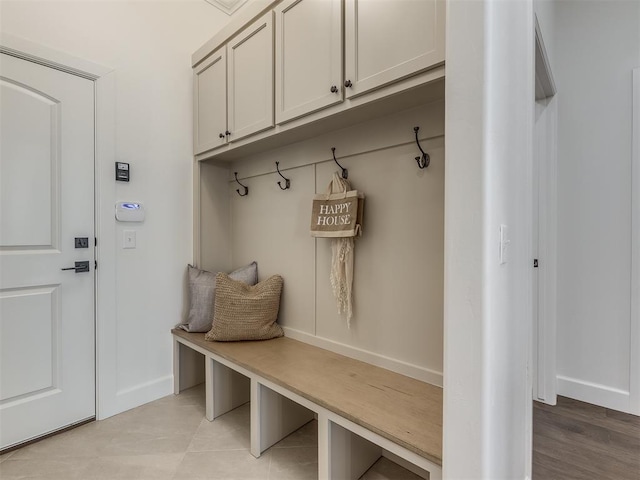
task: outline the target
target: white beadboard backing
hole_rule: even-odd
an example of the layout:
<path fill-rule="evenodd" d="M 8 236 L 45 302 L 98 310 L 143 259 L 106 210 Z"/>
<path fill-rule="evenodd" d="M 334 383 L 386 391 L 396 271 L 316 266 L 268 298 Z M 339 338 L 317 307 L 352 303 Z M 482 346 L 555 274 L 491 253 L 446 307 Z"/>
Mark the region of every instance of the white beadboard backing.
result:
<path fill-rule="evenodd" d="M 247 197 L 241 197 L 235 192 L 239 186 L 233 182 L 228 190 L 231 201 L 231 242 L 232 262 L 234 267 L 257 261 L 260 281 L 274 274 L 281 274 L 284 280 L 279 317 L 280 323 L 313 334 L 315 319 L 315 240 L 309 235 L 310 199 L 313 194 L 314 184 L 313 166 L 283 172 L 291 179 L 291 188 L 283 192 L 277 184 L 280 176 L 268 175 L 242 180 L 249 189 Z"/>
<path fill-rule="evenodd" d="M 230 220 L 230 198 L 228 194 L 227 169 L 213 164 L 206 163 L 196 164 L 194 177 L 199 178 L 199 188 L 194 188 L 194 212 L 195 226 L 194 239 L 201 239 L 200 243 L 196 242 L 196 262 L 200 268 L 212 271 L 221 270 L 231 271 Z"/>
<path fill-rule="evenodd" d="M 396 372 L 428 383 L 442 387 L 443 383 L 443 372 L 433 370 L 385 356 L 380 354 L 341 343 L 319 336 L 310 334 L 284 326 L 285 336 L 328 350 Z"/>
<path fill-rule="evenodd" d="M 230 165 L 201 162 L 195 166 L 201 169 L 199 246 L 201 259 L 230 258 L 228 268 L 235 268 L 254 260 L 258 262 L 260 280 L 278 272 L 285 280 L 279 320 L 289 336 L 441 386 L 442 382 L 443 326 L 444 189 L 444 129 L 443 102 L 439 101 L 389 116 L 358 124 L 291 145 L 247 157 Z M 309 235 L 311 201 L 315 193 L 323 192 L 337 167 L 330 154 L 334 145 L 339 162 L 349 170 L 349 181 L 366 194 L 363 236 L 355 242 L 354 316 L 350 330 L 337 311 L 329 280 L 331 257 L 329 239 L 315 239 Z M 414 158 L 420 153 L 415 142 L 414 126 L 420 126 L 421 145 L 431 156 L 431 164 L 426 170 L 419 169 Z M 291 188 L 283 191 L 276 183 L 281 179 L 275 171 L 275 161 L 280 161 L 280 169 L 291 181 Z M 243 184 L 249 186 L 249 195 L 242 197 L 235 192 L 239 186 L 233 179 L 236 171 Z M 228 186 L 225 199 L 220 180 L 226 166 Z M 229 225 L 225 240 L 223 227 Z"/>
<path fill-rule="evenodd" d="M 349 330 L 344 319 L 338 314 L 329 279 L 331 263 L 331 241 L 317 239 L 316 274 L 316 336 L 436 371 L 442 372 L 443 312 L 444 190 L 444 145 L 441 137 L 424 143 L 431 156 L 431 166 L 421 171 L 414 160 L 417 148 L 414 142 L 341 160 L 342 165 L 349 169 L 352 186 L 363 191 L 366 196 L 362 238 L 356 239 L 354 277 L 354 316 Z M 335 168 L 331 161 L 316 166 L 317 175 L 316 192 L 323 192 Z"/>

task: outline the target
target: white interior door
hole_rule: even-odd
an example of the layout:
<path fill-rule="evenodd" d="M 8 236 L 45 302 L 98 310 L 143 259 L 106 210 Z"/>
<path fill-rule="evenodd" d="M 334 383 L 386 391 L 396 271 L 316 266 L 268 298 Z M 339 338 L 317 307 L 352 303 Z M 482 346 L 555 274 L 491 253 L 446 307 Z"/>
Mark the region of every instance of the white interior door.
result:
<path fill-rule="evenodd" d="M 534 263 L 532 271 L 532 308 L 533 328 L 532 334 L 534 347 L 533 352 L 532 378 L 533 398 L 539 400 L 545 398 L 544 387 L 544 381 L 546 373 L 545 368 L 544 319 L 540 317 L 539 301 L 540 303 L 539 276 L 541 259 L 539 249 L 539 231 L 540 213 L 539 209 L 540 183 L 540 164 L 544 140 L 542 131 L 541 117 L 544 113 L 544 106 L 543 102 L 535 101 L 535 123 L 533 140 L 532 173 L 532 255 Z"/>
<path fill-rule="evenodd" d="M 558 106 L 555 83 L 539 26 L 536 18 L 535 27 L 535 80 L 536 88 L 532 180 L 533 184 L 532 215 L 532 248 L 533 258 L 538 259 L 538 268 L 534 268 L 532 281 L 533 323 L 532 339 L 533 343 L 532 383 L 534 399 L 552 405 L 556 405 L 556 319 L 557 257 L 557 124 Z"/>
<path fill-rule="evenodd" d="M 92 81 L 27 61 L 2 54 L 0 58 L 0 448 L 11 446 L 95 416 L 94 211 L 94 85 Z M 88 262 L 89 272 L 81 272 L 74 269 L 76 262 Z M 76 237 L 88 239 L 79 241 L 81 248 L 76 248 Z"/>
<path fill-rule="evenodd" d="M 632 75 L 633 89 L 632 128 L 632 247 L 631 310 L 631 339 L 630 352 L 631 356 L 630 363 L 630 412 L 640 416 L 640 67 L 634 69 Z"/>
<path fill-rule="evenodd" d="M 533 338 L 534 342 L 533 385 L 533 395 L 535 399 L 554 406 L 556 402 L 556 274 L 557 270 L 556 249 L 557 224 L 556 207 L 557 203 L 556 196 L 556 136 L 557 102 L 554 96 L 543 100 L 536 101 L 536 113 L 534 139 L 533 200 L 533 256 L 538 259 L 539 268 L 533 268 L 533 315 L 534 325 Z"/>

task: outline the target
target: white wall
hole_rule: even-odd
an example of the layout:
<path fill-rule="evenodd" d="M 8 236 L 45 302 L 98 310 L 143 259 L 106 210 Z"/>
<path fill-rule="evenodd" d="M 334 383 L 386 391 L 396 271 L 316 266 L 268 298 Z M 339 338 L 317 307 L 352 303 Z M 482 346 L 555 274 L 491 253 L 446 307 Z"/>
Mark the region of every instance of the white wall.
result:
<path fill-rule="evenodd" d="M 115 183 L 112 173 L 101 177 L 99 187 L 104 206 L 100 212 L 99 231 L 108 232 L 99 241 L 99 257 L 113 260 L 99 267 L 113 271 L 108 283 L 101 283 L 99 299 L 114 299 L 100 321 L 106 334 L 99 345 L 100 365 L 99 416 L 107 416 L 171 393 L 172 355 L 169 329 L 180 320 L 183 310 L 183 279 L 186 264 L 192 260 L 192 83 L 190 54 L 229 21 L 229 17 L 202 0 L 159 1 L 124 2 L 116 1 L 1 1 L 0 6 L 0 29 L 5 33 L 20 37 L 114 69 L 115 91 L 113 108 L 115 129 L 115 158 L 105 159 L 104 172 L 113 171 L 113 160 L 130 163 L 132 180 L 129 184 Z M 137 250 L 121 250 L 123 225 L 115 225 L 112 209 L 115 200 L 131 200 L 143 202 L 148 210 L 145 224 L 129 227 L 137 232 Z"/>
<path fill-rule="evenodd" d="M 630 399 L 630 375 L 640 367 L 631 363 L 631 220 L 632 68 L 640 66 L 640 2 L 630 1 L 560 1 L 555 6 L 555 62 L 553 66 L 558 92 L 558 307 L 557 358 L 558 394 L 620 410 L 640 412 L 640 399 Z"/>
<path fill-rule="evenodd" d="M 445 148 L 447 153 L 445 177 L 445 226 L 444 457 L 444 478 L 524 479 L 528 471 L 528 458 L 531 453 L 531 382 L 527 377 L 531 316 L 531 173 L 534 92 L 533 27 L 533 6 L 531 1 L 470 1 L 448 2 Z M 499 229 L 501 224 L 509 226 L 508 263 L 499 265 Z"/>

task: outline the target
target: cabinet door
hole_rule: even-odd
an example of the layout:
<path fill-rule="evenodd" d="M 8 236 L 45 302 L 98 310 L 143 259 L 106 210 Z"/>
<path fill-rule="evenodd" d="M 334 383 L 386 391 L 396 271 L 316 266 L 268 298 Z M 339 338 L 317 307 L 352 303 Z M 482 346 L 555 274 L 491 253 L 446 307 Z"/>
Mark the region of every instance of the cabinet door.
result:
<path fill-rule="evenodd" d="M 345 76 L 346 96 L 349 98 L 428 69 L 444 62 L 445 56 L 445 14 L 446 2 L 442 0 L 395 0 L 391 1 L 361 0 L 346 0 L 345 17 Z"/>
<path fill-rule="evenodd" d="M 243 31 L 228 43 L 228 117 L 230 134 L 229 141 L 233 142 L 249 135 L 269 128 L 274 125 L 273 64 L 274 59 L 273 30 L 273 13 L 269 12 L 258 21 Z"/>
<path fill-rule="evenodd" d="M 276 7 L 276 123 L 281 123 L 343 101 L 342 78 L 342 0 L 285 0 Z"/>
<path fill-rule="evenodd" d="M 194 69 L 194 150 L 196 154 L 218 147 L 226 143 L 227 117 L 227 101 L 226 88 L 227 72 L 225 46 L 210 55 L 212 56 Z"/>

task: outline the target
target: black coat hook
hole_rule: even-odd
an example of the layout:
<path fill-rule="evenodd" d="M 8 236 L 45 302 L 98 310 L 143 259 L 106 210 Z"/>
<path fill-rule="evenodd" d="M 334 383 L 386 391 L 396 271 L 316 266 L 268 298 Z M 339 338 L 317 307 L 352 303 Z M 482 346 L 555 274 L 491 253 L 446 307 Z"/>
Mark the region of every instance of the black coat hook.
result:
<path fill-rule="evenodd" d="M 290 180 L 283 176 L 279 169 L 279 163 L 278 161 L 274 162 L 276 163 L 277 173 L 285 180 L 285 184 L 284 188 L 281 181 L 276 182 L 281 189 L 281 190 L 285 190 L 290 188 Z"/>
<path fill-rule="evenodd" d="M 429 166 L 430 162 L 430 158 L 429 154 L 424 151 L 420 145 L 418 138 L 418 134 L 419 128 L 417 125 L 414 129 L 416 142 L 418 147 L 422 154 L 422 156 L 414 157 L 420 169 L 423 169 Z"/>
<path fill-rule="evenodd" d="M 236 182 L 242 187 L 244 188 L 244 193 L 240 193 L 240 189 L 236 189 L 236 191 L 240 196 L 244 196 L 248 195 L 248 191 L 249 191 L 248 187 L 240 183 L 237 176 L 238 174 L 238 172 L 234 172 Z"/>
<path fill-rule="evenodd" d="M 342 167 L 338 162 L 336 158 L 335 153 L 336 148 L 334 147 L 331 148 L 333 154 L 333 158 L 335 162 L 341 170 L 342 171 L 341 175 L 343 179 L 347 179 L 348 177 L 348 170 Z"/>

